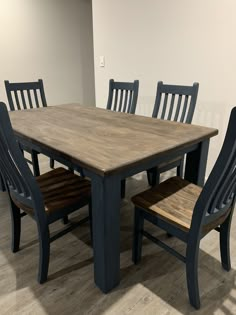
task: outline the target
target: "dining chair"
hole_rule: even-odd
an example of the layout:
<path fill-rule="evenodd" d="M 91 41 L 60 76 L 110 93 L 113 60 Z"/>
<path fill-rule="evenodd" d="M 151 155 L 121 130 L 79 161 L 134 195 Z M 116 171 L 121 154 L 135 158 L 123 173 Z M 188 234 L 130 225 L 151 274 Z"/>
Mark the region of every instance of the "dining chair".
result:
<path fill-rule="evenodd" d="M 34 177 L 24 157 L 17 141 L 14 135 L 6 106 L 4 103 L 0 103 L 0 169 L 9 197 L 12 222 L 12 251 L 17 252 L 20 246 L 21 220 L 26 214 L 36 222 L 38 231 L 39 247 L 39 261 L 38 280 L 40 284 L 47 281 L 50 251 L 50 243 L 69 232 L 74 228 L 88 220 L 88 217 L 83 219 L 76 223 L 70 225 L 53 235 L 50 236 L 49 225 L 86 205 L 89 205 L 90 220 L 91 218 L 91 193 L 90 182 L 83 178 L 72 173 L 72 172 L 61 167 L 52 170 L 37 177 Z"/>
<path fill-rule="evenodd" d="M 153 112 L 152 117 L 162 119 L 191 124 L 196 104 L 199 86 L 199 83 L 195 83 L 191 86 L 173 85 L 165 84 L 160 80 L 157 85 L 157 89 Z M 160 182 L 160 174 L 177 167 L 177 175 L 183 177 L 184 160 L 184 156 L 179 156 L 174 159 L 170 161 L 165 162 L 151 169 L 147 170 L 147 176 L 149 185 L 153 186 Z"/>
<path fill-rule="evenodd" d="M 5 80 L 5 87 L 9 105 L 11 111 L 18 110 L 23 110 L 30 109 L 34 108 L 47 107 L 47 104 L 44 89 L 42 78 L 35 82 L 29 82 L 11 83 L 7 80 Z M 26 146 L 21 145 L 22 152 L 27 151 L 30 155 L 30 159 L 26 159 L 28 163 L 30 163 L 33 167 L 34 175 L 39 177 L 40 173 L 38 158 L 38 152 L 31 149 Z M 50 167 L 54 169 L 54 160 L 50 157 Z"/>
<path fill-rule="evenodd" d="M 136 265 L 141 260 L 142 242 L 143 235 L 175 256 L 186 264 L 186 271 L 188 292 L 191 305 L 198 309 L 200 308 L 200 301 L 198 279 L 198 264 L 199 248 L 201 239 L 207 235 L 210 231 L 215 230 L 219 232 L 221 259 L 222 267 L 227 271 L 231 270 L 230 251 L 230 233 L 231 221 L 235 204 L 236 182 L 236 108 L 235 106 L 231 112 L 227 130 L 223 145 L 215 164 L 203 188 L 200 187 L 178 176 L 170 178 L 158 185 L 138 194 L 132 198 L 135 208 L 134 230 L 133 253 L 133 260 Z M 180 253 L 149 233 L 144 227 L 144 220 L 146 220 L 175 236 L 186 244 L 186 251 L 184 256 Z"/>
<path fill-rule="evenodd" d="M 116 111 L 134 114 L 136 109 L 138 94 L 139 86 L 139 82 L 140 81 L 136 80 L 133 82 L 119 82 L 115 81 L 112 79 L 110 79 L 109 84 L 109 91 L 107 105 L 107 109 L 111 110 Z"/>
<path fill-rule="evenodd" d="M 107 109 L 110 110 L 121 112 L 129 113 L 131 114 L 135 114 L 136 107 L 137 103 L 139 87 L 139 82 L 138 80 L 134 80 L 134 82 L 118 82 L 113 80 L 115 79 L 110 79 L 109 84 L 109 91 L 107 105 Z M 121 182 L 121 198 L 125 198 L 126 181 L 124 178 Z"/>

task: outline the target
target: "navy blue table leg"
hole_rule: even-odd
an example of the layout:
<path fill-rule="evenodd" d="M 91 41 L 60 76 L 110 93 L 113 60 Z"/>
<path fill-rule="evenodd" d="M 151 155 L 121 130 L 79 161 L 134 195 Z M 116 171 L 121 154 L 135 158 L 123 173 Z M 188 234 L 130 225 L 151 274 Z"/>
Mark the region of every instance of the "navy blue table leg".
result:
<path fill-rule="evenodd" d="M 120 278 L 120 201 L 121 203 L 120 195 L 121 191 L 120 178 L 115 176 L 97 177 L 92 178 L 92 203 L 93 237 L 94 259 L 94 276 L 96 285 L 105 293 L 109 292 L 112 289 L 119 284 Z"/>
<path fill-rule="evenodd" d="M 202 141 L 199 145 L 197 149 L 188 153 L 186 158 L 185 175 L 184 177 L 189 181 L 194 183 L 200 186 L 203 186 L 205 181 L 205 174 L 207 161 L 209 145 L 209 139 Z"/>

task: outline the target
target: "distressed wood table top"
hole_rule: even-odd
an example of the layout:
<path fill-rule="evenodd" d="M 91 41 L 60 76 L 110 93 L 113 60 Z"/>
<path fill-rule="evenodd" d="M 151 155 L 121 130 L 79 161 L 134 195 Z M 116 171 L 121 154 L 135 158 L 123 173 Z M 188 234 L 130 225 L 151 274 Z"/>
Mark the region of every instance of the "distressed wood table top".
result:
<path fill-rule="evenodd" d="M 117 172 L 126 167 L 130 167 L 138 163 L 163 154 L 169 154 L 177 149 L 180 149 L 198 143 L 203 140 L 214 136 L 218 133 L 217 129 L 179 123 L 155 119 L 136 115 L 114 112 L 98 108 L 82 106 L 78 104 L 68 104 L 64 105 L 52 106 L 45 108 L 11 112 L 10 116 L 13 128 L 17 136 L 30 142 L 45 148 L 55 151 L 65 158 L 100 175 Z"/>

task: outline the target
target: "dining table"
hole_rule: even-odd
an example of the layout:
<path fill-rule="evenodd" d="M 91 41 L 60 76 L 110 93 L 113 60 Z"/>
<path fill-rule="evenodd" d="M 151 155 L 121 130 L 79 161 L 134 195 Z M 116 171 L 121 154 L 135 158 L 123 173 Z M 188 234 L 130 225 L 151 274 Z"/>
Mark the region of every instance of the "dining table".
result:
<path fill-rule="evenodd" d="M 186 155 L 184 178 L 200 186 L 204 185 L 209 143 L 210 138 L 218 134 L 217 129 L 194 125 L 181 123 L 108 110 L 96 107 L 85 106 L 73 103 L 19 111 L 10 112 L 10 117 L 13 129 L 18 141 L 38 152 L 47 155 L 91 179 L 92 203 L 94 271 L 94 282 L 105 294 L 119 284 L 120 280 L 120 216 L 121 194 L 121 180 L 156 166 L 163 162 L 167 162 L 178 156 Z"/>

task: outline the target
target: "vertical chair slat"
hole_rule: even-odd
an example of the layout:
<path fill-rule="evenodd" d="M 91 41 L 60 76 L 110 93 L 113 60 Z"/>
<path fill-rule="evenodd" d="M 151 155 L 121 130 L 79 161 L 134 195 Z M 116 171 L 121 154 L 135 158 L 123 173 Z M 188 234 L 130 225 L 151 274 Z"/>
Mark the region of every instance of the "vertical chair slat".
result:
<path fill-rule="evenodd" d="M 133 92 L 132 91 L 128 91 L 128 112 L 132 111 L 131 110 L 132 102 Z"/>
<path fill-rule="evenodd" d="M 33 105 L 30 91 L 31 90 L 27 89 L 27 93 L 30 106 L 30 108 L 33 108 Z"/>
<path fill-rule="evenodd" d="M 182 99 L 182 95 L 180 94 L 178 98 L 178 100 L 175 114 L 174 119 L 174 121 L 178 121 L 178 119 L 180 111 Z"/>
<path fill-rule="evenodd" d="M 171 98 L 171 102 L 170 106 L 167 120 L 171 120 L 173 111 L 175 98 L 175 94 L 172 94 Z"/>
<path fill-rule="evenodd" d="M 36 107 L 39 108 L 39 102 L 37 92 L 37 90 L 33 90 L 35 99 Z"/>
<path fill-rule="evenodd" d="M 14 91 L 15 100 L 16 100 L 17 109 L 20 110 L 21 110 L 21 108 L 19 100 L 17 91 Z"/>
<path fill-rule="evenodd" d="M 184 104 L 182 111 L 182 113 L 181 117 L 180 122 L 184 122 L 185 117 L 187 114 L 186 115 L 187 110 L 188 100 L 188 95 L 185 95 Z"/>
<path fill-rule="evenodd" d="M 20 90 L 21 96 L 23 107 L 25 109 L 27 109 L 25 98 L 23 90 Z"/>
<path fill-rule="evenodd" d="M 162 110 L 161 119 L 165 119 L 166 111 L 167 107 L 168 95 L 166 92 L 164 99 L 163 108 Z"/>
<path fill-rule="evenodd" d="M 124 103 L 123 112 L 127 112 L 127 105 L 128 101 L 127 103 L 128 97 L 128 92 L 129 91 L 125 90 L 125 96 Z"/>
<path fill-rule="evenodd" d="M 120 93 L 119 109 L 118 110 L 120 113 L 122 111 L 123 99 L 123 90 L 121 90 Z"/>
<path fill-rule="evenodd" d="M 119 92 L 116 88 L 115 93 L 115 97 L 113 105 L 113 110 L 116 111 L 117 106 L 118 94 Z"/>

